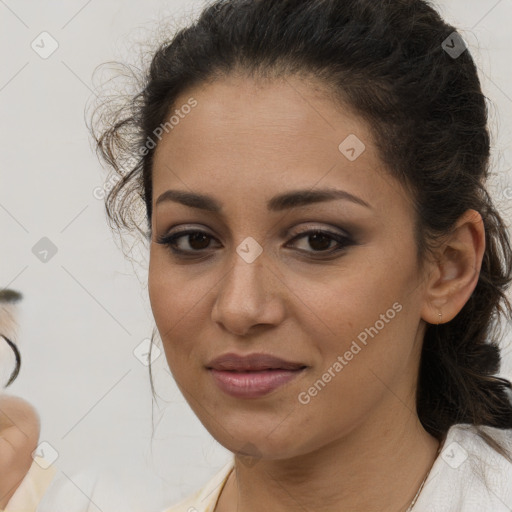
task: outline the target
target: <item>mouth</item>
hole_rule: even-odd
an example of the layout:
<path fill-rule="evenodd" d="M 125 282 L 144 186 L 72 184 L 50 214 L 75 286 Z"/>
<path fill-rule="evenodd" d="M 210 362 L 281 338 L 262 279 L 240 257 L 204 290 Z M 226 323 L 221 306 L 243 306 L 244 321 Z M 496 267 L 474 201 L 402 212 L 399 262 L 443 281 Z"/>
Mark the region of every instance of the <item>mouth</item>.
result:
<path fill-rule="evenodd" d="M 293 362 L 265 354 L 253 354 L 246 356 L 241 356 L 231 353 L 219 357 L 210 362 L 206 367 L 218 388 L 225 393 L 236 398 L 258 398 L 266 395 L 294 379 L 307 370 L 308 366 L 303 363 Z"/>
<path fill-rule="evenodd" d="M 240 371 L 209 369 L 215 383 L 221 391 L 236 398 L 245 398 L 245 399 L 262 397 L 279 388 L 297 377 L 307 370 L 305 368 L 294 370 L 272 369 L 240 372 Z"/>
<path fill-rule="evenodd" d="M 293 371 L 303 369 L 307 367 L 305 363 L 289 361 L 269 354 L 256 353 L 242 356 L 234 353 L 229 353 L 220 356 L 209 362 L 206 368 L 221 371 L 246 372 L 253 372 L 279 370 Z"/>

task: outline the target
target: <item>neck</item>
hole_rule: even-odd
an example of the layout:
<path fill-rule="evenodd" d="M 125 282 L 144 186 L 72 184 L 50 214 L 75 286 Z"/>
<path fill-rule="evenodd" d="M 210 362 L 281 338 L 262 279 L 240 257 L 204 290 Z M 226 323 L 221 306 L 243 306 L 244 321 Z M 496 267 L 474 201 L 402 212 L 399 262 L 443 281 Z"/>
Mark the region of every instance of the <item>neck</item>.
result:
<path fill-rule="evenodd" d="M 436 458 L 440 442 L 424 430 L 416 415 L 407 410 L 408 417 L 402 422 L 396 420 L 385 423 L 368 422 L 355 428 L 351 433 L 313 452 L 284 460 L 260 459 L 250 466 L 235 456 L 235 466 L 220 496 L 215 512 L 225 512 L 236 510 L 243 512 L 254 512 L 267 509 L 276 512 L 289 512 L 299 510 L 321 510 L 325 512 L 348 510 L 352 512 L 406 512 Z"/>

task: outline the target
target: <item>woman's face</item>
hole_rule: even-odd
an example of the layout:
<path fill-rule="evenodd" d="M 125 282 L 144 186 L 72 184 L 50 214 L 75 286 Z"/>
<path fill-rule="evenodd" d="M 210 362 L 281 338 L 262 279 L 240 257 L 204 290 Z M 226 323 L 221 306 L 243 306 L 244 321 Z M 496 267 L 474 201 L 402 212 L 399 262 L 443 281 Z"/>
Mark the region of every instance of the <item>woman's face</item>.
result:
<path fill-rule="evenodd" d="M 319 88 L 291 76 L 285 80 L 258 85 L 248 78 L 230 78 L 198 87 L 179 98 L 172 129 L 168 126 L 156 149 L 153 173 L 153 238 L 150 251 L 149 290 L 151 305 L 170 369 L 192 409 L 211 434 L 229 450 L 272 459 L 283 459 L 311 452 L 348 436 L 385 432 L 411 416 L 424 326 L 421 315 L 425 300 L 424 280 L 417 266 L 412 204 L 399 183 L 385 173 L 364 121 L 334 105 Z M 307 367 L 298 371 L 222 372 L 231 392 L 220 386 L 208 365 L 214 358 L 226 354 L 267 354 Z M 168 190 L 204 196 L 208 201 L 193 200 L 186 205 L 170 197 L 157 200 Z M 156 240 L 191 230 L 198 233 L 174 239 L 174 247 L 183 251 L 182 256 Z M 329 200 L 320 196 L 289 199 L 300 191 L 316 193 L 328 189 L 339 194 Z M 265 387 L 267 382 L 280 381 L 278 388 Z M 202 209 L 214 203 L 218 208 Z M 314 237 L 310 230 L 323 232 Z"/>

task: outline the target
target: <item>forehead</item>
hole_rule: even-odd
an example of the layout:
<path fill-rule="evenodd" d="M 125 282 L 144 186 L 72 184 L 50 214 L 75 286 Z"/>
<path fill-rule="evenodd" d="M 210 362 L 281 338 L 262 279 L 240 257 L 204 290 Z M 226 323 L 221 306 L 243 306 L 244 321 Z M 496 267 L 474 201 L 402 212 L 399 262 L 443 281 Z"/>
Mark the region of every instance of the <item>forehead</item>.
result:
<path fill-rule="evenodd" d="M 272 141 L 277 136 L 283 142 L 292 136 L 332 138 L 333 144 L 346 130 L 351 128 L 359 132 L 362 138 L 369 139 L 370 135 L 362 121 L 354 114 L 334 103 L 329 90 L 318 82 L 293 76 L 270 80 L 255 79 L 239 76 L 230 76 L 194 87 L 179 96 L 174 104 L 174 112 L 178 111 L 193 97 L 198 103 L 187 116 L 188 124 L 184 119 L 173 130 L 177 144 L 181 137 L 188 139 L 189 133 L 186 126 L 192 124 L 195 136 L 209 140 L 222 137 L 229 137 L 233 143 L 244 142 L 243 137 L 251 137 L 260 141 Z M 340 125 L 341 116 L 344 122 Z"/>
<path fill-rule="evenodd" d="M 168 133 L 164 133 L 156 148 L 153 171 L 153 200 L 168 188 L 192 188 L 198 192 L 223 194 L 234 189 L 254 194 L 260 189 L 267 195 L 268 189 L 313 188 L 318 183 L 328 186 L 341 186 L 370 202 L 378 200 L 376 194 L 385 195 L 382 184 L 383 179 L 392 187 L 398 188 L 398 183 L 391 183 L 391 177 L 382 172 L 383 165 L 376 151 L 369 131 L 363 120 L 331 99 L 326 89 L 313 82 L 290 77 L 269 81 L 258 81 L 243 77 L 227 77 L 189 90 L 177 98 L 172 113 L 178 121 Z M 354 159 L 347 158 L 347 144 L 354 146 L 359 155 Z M 193 108 L 183 108 L 192 101 L 197 102 Z"/>

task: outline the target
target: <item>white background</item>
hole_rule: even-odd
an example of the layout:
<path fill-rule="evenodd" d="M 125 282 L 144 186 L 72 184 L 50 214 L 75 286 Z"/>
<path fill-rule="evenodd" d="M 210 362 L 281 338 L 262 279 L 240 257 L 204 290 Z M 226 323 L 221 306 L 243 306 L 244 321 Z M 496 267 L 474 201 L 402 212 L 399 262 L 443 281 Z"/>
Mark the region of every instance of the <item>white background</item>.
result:
<path fill-rule="evenodd" d="M 158 28 L 158 20 L 173 14 L 175 25 L 183 25 L 205 3 L 197 1 L 157 0 L 76 0 L 58 1 L 0 0 L 0 150 L 0 231 L 2 235 L 0 286 L 20 290 L 24 295 L 21 311 L 20 343 L 23 359 L 21 375 L 8 391 L 32 402 L 40 413 L 42 424 L 41 441 L 47 441 L 60 453 L 55 465 L 69 478 L 82 469 L 104 470 L 121 482 L 138 482 L 115 490 L 130 497 L 133 510 L 155 510 L 170 505 L 205 483 L 232 455 L 210 437 L 188 407 L 168 371 L 163 353 L 152 365 L 159 399 L 154 406 L 155 438 L 151 441 L 152 405 L 148 369 L 133 354 L 134 348 L 151 335 L 153 324 L 145 280 L 148 255 L 140 254 L 141 264 L 135 268 L 124 257 L 106 223 L 103 202 L 93 197 L 93 189 L 103 185 L 105 174 L 92 151 L 83 111 L 92 94 L 94 69 L 104 61 L 132 59 L 138 42 L 148 41 Z M 512 128 L 512 31 L 512 0 L 445 0 L 436 4 L 446 19 L 460 29 L 478 65 L 485 92 L 493 105 L 490 111 L 495 179 L 491 188 L 509 223 L 512 180 L 510 171 Z M 48 59 L 43 59 L 31 49 L 31 43 L 42 31 L 48 31 L 60 46 Z M 43 237 L 49 237 L 58 251 L 46 264 L 35 257 L 31 248 Z M 512 378 L 512 350 L 505 350 L 503 375 Z M 98 490 L 94 504 L 104 510 L 104 500 Z"/>

